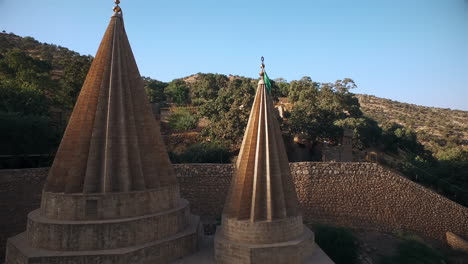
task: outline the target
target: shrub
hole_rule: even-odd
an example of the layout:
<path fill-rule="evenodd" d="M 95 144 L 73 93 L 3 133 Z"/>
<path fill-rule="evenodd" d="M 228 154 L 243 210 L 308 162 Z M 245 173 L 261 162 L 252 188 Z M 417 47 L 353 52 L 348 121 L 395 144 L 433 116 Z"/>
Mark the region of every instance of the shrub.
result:
<path fill-rule="evenodd" d="M 382 264 L 442 264 L 447 263 L 444 256 L 439 252 L 431 247 L 425 244 L 420 238 L 413 236 L 404 236 L 397 246 L 397 253 L 395 256 L 387 257 L 382 257 Z"/>
<path fill-rule="evenodd" d="M 228 149 L 224 144 L 217 142 L 206 142 L 200 143 L 190 146 L 184 153 L 178 155 L 170 152 L 170 158 L 173 163 L 229 163 L 230 161 L 231 155 Z"/>
<path fill-rule="evenodd" d="M 190 102 L 189 93 L 190 91 L 185 81 L 181 79 L 176 79 L 169 83 L 164 89 L 164 95 L 171 101 L 169 102 L 175 103 L 178 105 L 185 105 Z"/>
<path fill-rule="evenodd" d="M 6 113 L 0 111 L 0 154 L 4 155 L 43 154 L 47 154 L 53 152 L 56 148 L 58 146 L 61 135 L 61 131 L 50 126 L 50 122 L 48 117 L 41 116 L 23 115 L 16 113 Z"/>
<path fill-rule="evenodd" d="M 206 99 L 202 98 L 196 98 L 192 99 L 192 102 L 191 102 L 193 106 L 200 106 L 208 102 Z"/>
<path fill-rule="evenodd" d="M 358 257 L 358 249 L 357 240 L 352 233 L 348 229 L 321 225 L 317 225 L 315 228 L 315 241 L 328 256 L 337 264 L 353 264 L 357 263 Z"/>
<path fill-rule="evenodd" d="M 184 131 L 190 130 L 196 128 L 199 120 L 197 116 L 192 114 L 188 110 L 180 108 L 179 107 L 169 118 L 169 124 L 172 129 Z"/>

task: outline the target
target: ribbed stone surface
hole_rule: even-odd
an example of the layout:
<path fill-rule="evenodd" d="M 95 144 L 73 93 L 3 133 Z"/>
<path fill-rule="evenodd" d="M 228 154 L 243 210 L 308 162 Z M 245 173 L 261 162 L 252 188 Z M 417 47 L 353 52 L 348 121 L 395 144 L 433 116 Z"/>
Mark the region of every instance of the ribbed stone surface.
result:
<path fill-rule="evenodd" d="M 165 263 L 185 256 L 196 251 L 200 233 L 199 218 L 190 215 L 188 202 L 180 198 L 179 188 L 174 171 L 159 131 L 159 124 L 154 118 L 124 27 L 122 12 L 113 15 L 82 89 L 45 184 L 42 198 L 41 209 L 30 212 L 26 232 L 9 239 L 7 243 L 6 264 L 39 263 L 81 264 L 88 263 Z"/>
<path fill-rule="evenodd" d="M 68 193 L 98 193 L 121 192 L 150 189 L 176 184 L 176 178 L 159 131 L 159 123 L 155 121 L 150 104 L 144 90 L 142 79 L 138 70 L 124 27 L 122 15 L 114 13 L 83 86 L 75 106 L 49 174 L 45 187 L 45 192 Z"/>
<path fill-rule="evenodd" d="M 217 263 L 236 264 L 258 264 L 262 263 L 279 264 L 295 264 L 304 263 L 306 258 L 304 248 L 308 245 L 315 245 L 313 233 L 303 225 L 296 192 L 291 175 L 285 147 L 271 96 L 266 90 L 266 86 L 262 78 L 259 83 L 247 126 L 235 168 L 234 173 L 224 208 L 221 227 L 217 229 L 215 239 L 215 258 Z M 309 251 L 313 251 L 312 247 Z"/>
<path fill-rule="evenodd" d="M 297 196 L 290 173 L 287 155 L 277 117 L 271 97 L 267 92 L 264 81 L 260 80 L 237 161 L 235 170 L 223 213 L 226 217 L 242 220 L 249 219 L 253 221 L 273 220 L 299 215 Z"/>

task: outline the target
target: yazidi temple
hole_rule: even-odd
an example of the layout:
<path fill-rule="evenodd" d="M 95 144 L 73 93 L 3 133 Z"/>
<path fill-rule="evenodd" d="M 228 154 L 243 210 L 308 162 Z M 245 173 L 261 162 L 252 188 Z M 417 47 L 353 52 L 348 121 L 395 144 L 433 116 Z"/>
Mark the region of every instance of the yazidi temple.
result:
<path fill-rule="evenodd" d="M 190 214 L 188 201 L 180 198 L 178 182 L 160 134 L 159 124 L 155 120 L 125 31 L 122 11 L 117 0 L 117 5 L 81 91 L 45 184 L 40 208 L 28 214 L 27 231 L 7 240 L 6 263 L 17 264 L 29 263 L 40 264 L 52 263 L 83 264 L 167 263 L 195 252 L 201 231 L 199 217 Z"/>
<path fill-rule="evenodd" d="M 120 1 L 115 0 L 114 12 L 81 91 L 46 181 L 40 208 L 29 213 L 26 231 L 7 240 L 6 264 L 120 264 L 139 263 L 143 264 L 170 263 L 182 264 L 201 263 L 258 264 L 295 264 L 303 263 L 334 264 L 314 242 L 314 233 L 303 224 L 296 192 L 290 173 L 286 152 L 270 91 L 271 87 L 262 58 L 261 75 L 222 217 L 222 225 L 218 227 L 215 237 L 204 237 L 199 217 L 191 214 L 188 202 L 180 197 L 179 185 L 160 133 L 159 123 L 155 119 L 144 89 L 142 80 L 125 31 Z"/>

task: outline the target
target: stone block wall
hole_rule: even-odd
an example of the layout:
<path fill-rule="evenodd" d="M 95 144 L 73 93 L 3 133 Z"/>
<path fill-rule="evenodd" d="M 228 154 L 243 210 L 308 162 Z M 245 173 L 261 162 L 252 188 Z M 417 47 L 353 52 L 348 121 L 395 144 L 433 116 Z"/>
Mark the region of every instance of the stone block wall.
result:
<path fill-rule="evenodd" d="M 181 195 L 185 199 L 189 200 L 191 209 L 193 214 L 201 216 L 203 221 L 204 218 L 218 218 L 220 219 L 231 180 L 234 166 L 229 164 L 180 164 L 174 165 L 178 180 L 180 185 Z"/>
<path fill-rule="evenodd" d="M 28 213 L 40 207 L 42 190 L 49 168 L 40 168 L 38 169 L 4 170 L 0 170 L 0 263 L 2 263 L 5 255 L 6 240 L 10 237 L 26 230 L 27 216 Z"/>
<path fill-rule="evenodd" d="M 443 197 L 428 189 L 403 177 L 398 174 L 375 163 L 311 163 L 303 162 L 291 164 L 291 170 L 297 189 L 299 200 L 303 208 L 304 219 L 311 222 L 355 228 L 370 229 L 391 232 L 399 229 L 412 231 L 426 237 L 445 242 L 445 232 L 450 231 L 468 238 L 468 209 Z"/>
<path fill-rule="evenodd" d="M 412 231 L 429 238 L 446 242 L 445 233 L 449 231 L 468 239 L 468 208 L 459 205 L 379 165 L 371 163 L 327 163 L 301 162 L 291 164 L 291 171 L 303 212 L 304 221 L 355 228 L 372 229 L 383 231 L 392 231 L 399 229 Z M 26 229 L 27 214 L 40 206 L 41 191 L 49 168 L 40 169 L 0 170 L 0 260 L 5 252 L 5 243 L 7 238 Z M 221 215 L 233 171 L 233 165 L 211 164 L 182 164 L 175 167 L 183 197 L 189 200 L 192 212 L 206 218 L 217 218 Z"/>

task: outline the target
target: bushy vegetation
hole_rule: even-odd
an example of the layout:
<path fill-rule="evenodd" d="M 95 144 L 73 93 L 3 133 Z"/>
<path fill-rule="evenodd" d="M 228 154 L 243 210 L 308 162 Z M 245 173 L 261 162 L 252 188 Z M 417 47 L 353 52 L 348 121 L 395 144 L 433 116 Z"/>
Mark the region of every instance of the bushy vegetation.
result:
<path fill-rule="evenodd" d="M 465 206 L 468 206 L 468 151 L 465 150 L 455 151 L 454 156 L 451 156 L 448 160 L 438 159 L 431 156 L 426 156 L 427 159 L 413 153 L 405 153 L 401 161 L 396 168 L 405 175 L 412 180 L 427 186 L 437 191 L 447 197 Z"/>
<path fill-rule="evenodd" d="M 255 89 L 251 78 L 237 77 L 228 82 L 227 86 L 220 88 L 216 97 L 210 99 L 200 107 L 200 114 L 211 121 L 211 125 L 202 132 L 204 136 L 212 140 L 222 140 L 231 144 L 236 145 L 240 143 L 247 123 L 254 97 Z"/>
<path fill-rule="evenodd" d="M 316 225 L 314 229 L 315 233 L 315 241 L 326 254 L 337 264 L 353 264 L 358 263 L 358 245 L 357 240 L 350 230 L 343 228 L 320 225 Z"/>
<path fill-rule="evenodd" d="M 47 113 L 49 106 L 53 106 L 57 109 L 65 113 L 69 113 L 72 109 L 91 64 L 92 60 L 92 56 L 84 56 L 59 46 L 41 43 L 30 37 L 22 38 L 12 34 L 0 33 L 0 57 L 1 61 L 0 76 L 0 80 L 3 84 L 3 89 L 26 91 L 29 93 L 22 97 L 30 103 L 38 102 L 41 106 L 36 109 Z M 11 98 L 11 93 L 7 93 L 5 98 Z M 9 109 L 8 111 L 24 112 Z"/>
<path fill-rule="evenodd" d="M 148 96 L 150 103 L 155 103 L 164 104 L 166 101 L 166 96 L 164 92 L 164 91 L 168 85 L 169 84 L 156 80 L 152 79 L 148 77 L 143 77 L 143 79 L 145 90 Z"/>
<path fill-rule="evenodd" d="M 187 105 L 190 101 L 189 93 L 190 91 L 185 81 L 181 79 L 177 79 L 169 83 L 168 86 L 164 89 L 164 93 L 169 102 L 173 103 L 180 106 Z"/>
<path fill-rule="evenodd" d="M 0 112 L 0 155 L 12 155 L 35 154 L 49 154 L 53 152 L 60 141 L 61 137 L 61 131 L 56 128 L 50 127 L 50 121 L 48 117 L 35 115 L 23 115 L 19 113 L 14 113 Z"/>
<path fill-rule="evenodd" d="M 444 151 L 448 148 L 460 147 L 468 145 L 468 125 L 466 121 L 468 117 L 468 112 L 464 111 L 420 106 L 412 104 L 402 103 L 369 95 L 357 95 L 361 104 L 361 108 L 365 114 L 382 124 L 392 122 L 408 128 L 417 133 L 418 141 L 422 143 L 430 150 L 437 155 L 439 151 Z"/>
<path fill-rule="evenodd" d="M 174 113 L 171 114 L 168 119 L 170 127 L 175 130 L 180 131 L 187 131 L 196 128 L 199 120 L 196 114 L 191 113 L 190 111 L 184 108 L 177 108 Z"/>
<path fill-rule="evenodd" d="M 173 163 L 230 163 L 231 156 L 232 156 L 225 144 L 216 141 L 214 142 L 208 142 L 198 143 L 191 146 L 183 153 L 180 154 L 170 153 L 170 158 Z"/>
<path fill-rule="evenodd" d="M 408 235 L 400 236 L 401 240 L 398 244 L 397 248 L 397 252 L 395 256 L 383 257 L 381 261 L 382 264 L 443 264 L 448 263 L 445 257 L 442 253 L 428 245 L 421 239 L 415 236 Z"/>
<path fill-rule="evenodd" d="M 32 38 L 21 38 L 11 34 L 1 33 L 0 39 L 0 154 L 9 155 L 47 154 L 55 152 L 63 132 L 65 120 L 53 115 L 53 111 L 68 115 L 72 109 L 92 60 L 90 56 L 79 56 L 79 54 L 57 46 L 40 44 Z"/>
<path fill-rule="evenodd" d="M 345 128 L 354 130 L 354 141 L 355 147 L 360 148 L 368 147 L 376 144 L 380 135 L 380 130 L 376 122 L 364 116 L 360 109 L 359 103 L 350 90 L 356 87 L 354 81 L 350 79 L 339 80 L 334 83 L 323 83 L 313 82 L 310 77 L 304 77 L 298 81 L 292 81 L 289 86 L 288 99 L 294 104 L 289 121 L 290 129 L 292 134 L 299 134 L 313 142 L 315 141 L 320 142 L 326 141 L 333 144 L 339 144 Z"/>
<path fill-rule="evenodd" d="M 393 101 L 368 95 L 358 95 L 362 110 L 368 116 L 378 121 L 382 127 L 393 128 L 388 130 L 387 144 L 394 145 L 386 150 L 396 153 L 400 150 L 404 151 L 403 158 L 396 168 L 412 179 L 432 188 L 452 199 L 468 207 L 468 112 L 464 111 L 427 107 Z"/>

